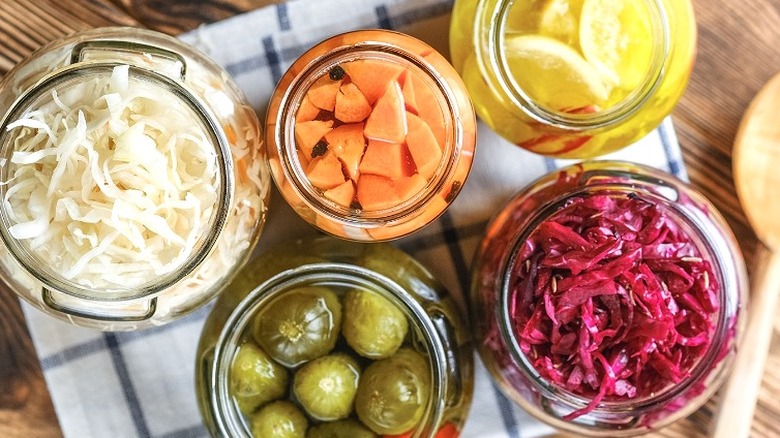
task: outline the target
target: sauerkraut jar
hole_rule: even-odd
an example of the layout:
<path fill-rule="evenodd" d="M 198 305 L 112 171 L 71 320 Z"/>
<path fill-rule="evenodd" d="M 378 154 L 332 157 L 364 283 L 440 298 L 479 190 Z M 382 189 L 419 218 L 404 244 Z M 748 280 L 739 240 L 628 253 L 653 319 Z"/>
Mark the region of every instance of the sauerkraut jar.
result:
<path fill-rule="evenodd" d="M 257 116 L 226 72 L 194 48 L 164 34 L 133 28 L 102 28 L 78 33 L 43 47 L 9 72 L 0 84 L 0 238 L 0 275 L 12 290 L 39 309 L 77 325 L 108 330 L 129 330 L 163 324 L 194 310 L 214 297 L 241 267 L 256 243 L 265 220 L 270 183 Z"/>
<path fill-rule="evenodd" d="M 468 326 L 451 294 L 420 264 L 406 253 L 386 244 L 366 245 L 325 236 L 312 240 L 293 240 L 262 254 L 246 266 L 217 301 L 204 326 L 198 347 L 195 379 L 199 406 L 207 427 L 213 437 L 269 437 L 274 427 L 286 430 L 289 436 L 398 437 L 420 438 L 457 437 L 466 418 L 473 391 L 473 357 Z"/>
<path fill-rule="evenodd" d="M 635 435 L 655 430 L 692 413 L 712 396 L 724 379 L 733 360 L 745 320 L 743 309 L 747 290 L 745 266 L 735 238 L 713 205 L 686 184 L 664 172 L 631 163 L 597 161 L 580 164 L 546 175 L 512 198 L 490 223 L 474 260 L 471 295 L 478 349 L 488 370 L 511 399 L 537 418 L 576 435 L 613 437 Z"/>

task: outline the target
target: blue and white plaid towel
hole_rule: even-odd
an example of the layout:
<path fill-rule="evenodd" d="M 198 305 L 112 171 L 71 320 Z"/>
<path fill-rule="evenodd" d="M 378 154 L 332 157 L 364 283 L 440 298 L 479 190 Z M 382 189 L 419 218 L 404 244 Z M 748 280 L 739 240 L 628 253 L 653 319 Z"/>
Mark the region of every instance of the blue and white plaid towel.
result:
<path fill-rule="evenodd" d="M 197 409 L 193 381 L 196 345 L 210 305 L 177 322 L 155 329 L 132 333 L 104 333 L 71 327 L 24 305 L 26 317 L 65 437 L 80 438 L 129 437 L 198 437 L 207 435 Z M 263 114 L 274 85 L 291 62 L 309 47 L 330 35 L 357 28 L 392 28 L 415 35 L 448 55 L 447 34 L 452 0 L 297 0 L 261 9 L 198 29 L 181 37 L 199 47 L 227 69 L 243 89 L 259 114 Z M 488 219 L 509 197 L 538 176 L 568 163 L 533 155 L 505 142 L 483 125 L 479 127 L 478 150 L 471 175 L 461 194 L 443 217 L 420 232 L 395 243 L 428 266 L 456 295 L 467 287 L 470 262 Z M 474 399 L 463 436 L 468 437 L 530 437 L 548 434 L 552 430 L 532 419 L 501 395 L 478 360 Z M 648 164 L 684 176 L 680 153 L 670 120 L 638 143 L 610 157 Z M 264 247 L 289 238 L 316 234 L 312 227 L 301 221 L 278 196 L 272 199 L 269 219 L 258 246 Z"/>

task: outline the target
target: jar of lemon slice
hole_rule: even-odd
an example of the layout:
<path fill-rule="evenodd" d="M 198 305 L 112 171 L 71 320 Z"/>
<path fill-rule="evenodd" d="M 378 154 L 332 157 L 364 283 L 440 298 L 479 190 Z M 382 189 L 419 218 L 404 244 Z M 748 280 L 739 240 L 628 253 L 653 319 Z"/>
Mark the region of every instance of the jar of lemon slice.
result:
<path fill-rule="evenodd" d="M 561 158 L 589 158 L 606 154 L 629 145 L 651 131 L 670 113 L 685 89 L 695 58 L 696 28 L 690 0 L 456 0 L 450 32 L 450 42 L 453 65 L 463 78 L 481 120 L 512 143 L 536 153 Z"/>

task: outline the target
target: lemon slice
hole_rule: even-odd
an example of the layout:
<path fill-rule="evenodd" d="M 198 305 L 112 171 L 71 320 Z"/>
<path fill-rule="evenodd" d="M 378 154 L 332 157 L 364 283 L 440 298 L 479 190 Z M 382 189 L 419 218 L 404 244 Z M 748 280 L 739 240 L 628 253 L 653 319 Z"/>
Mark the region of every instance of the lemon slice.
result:
<path fill-rule="evenodd" d="M 551 109 L 563 111 L 594 105 L 598 106 L 607 99 L 609 92 L 597 71 L 577 52 L 569 46 L 554 38 L 537 35 L 523 35 L 506 38 L 506 51 L 508 67 L 516 82 L 532 99 Z"/>
<path fill-rule="evenodd" d="M 628 89 L 632 89 L 638 86 L 647 74 L 650 67 L 653 47 L 653 37 L 649 20 L 650 13 L 642 0 L 585 0 L 582 7 L 579 26 L 580 47 L 585 58 L 613 85 Z"/>
<path fill-rule="evenodd" d="M 541 12 L 539 24 L 539 34 L 549 36 L 558 39 L 567 44 L 578 47 L 579 43 L 579 20 L 582 7 L 582 0 L 548 0 L 544 5 Z"/>

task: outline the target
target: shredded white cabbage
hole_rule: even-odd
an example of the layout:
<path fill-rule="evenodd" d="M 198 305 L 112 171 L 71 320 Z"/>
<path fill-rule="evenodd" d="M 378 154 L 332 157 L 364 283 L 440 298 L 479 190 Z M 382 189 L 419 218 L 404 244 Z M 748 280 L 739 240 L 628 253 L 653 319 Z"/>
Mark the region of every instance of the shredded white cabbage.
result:
<path fill-rule="evenodd" d="M 36 256 L 65 278 L 96 291 L 135 287 L 152 282 L 160 276 L 177 270 L 192 253 L 203 234 L 216 206 L 219 169 L 214 146 L 188 107 L 172 94 L 129 76 L 127 65 L 115 67 L 111 78 L 95 78 L 52 94 L 50 101 L 9 125 L 8 130 L 16 130 L 15 151 L 5 165 L 10 166 L 6 194 L 2 202 L 13 224 L 8 231 L 13 237 L 26 241 Z M 181 311 L 192 300 L 204 300 L 218 281 L 231 271 L 247 247 L 264 211 L 269 181 L 257 148 L 259 133 L 255 123 L 249 123 L 252 132 L 238 132 L 248 108 L 234 107 L 224 126 L 228 132 L 236 173 L 235 205 L 214 251 L 195 272 L 164 295 L 162 313 Z M 214 91 L 214 87 L 203 82 L 204 91 Z"/>

